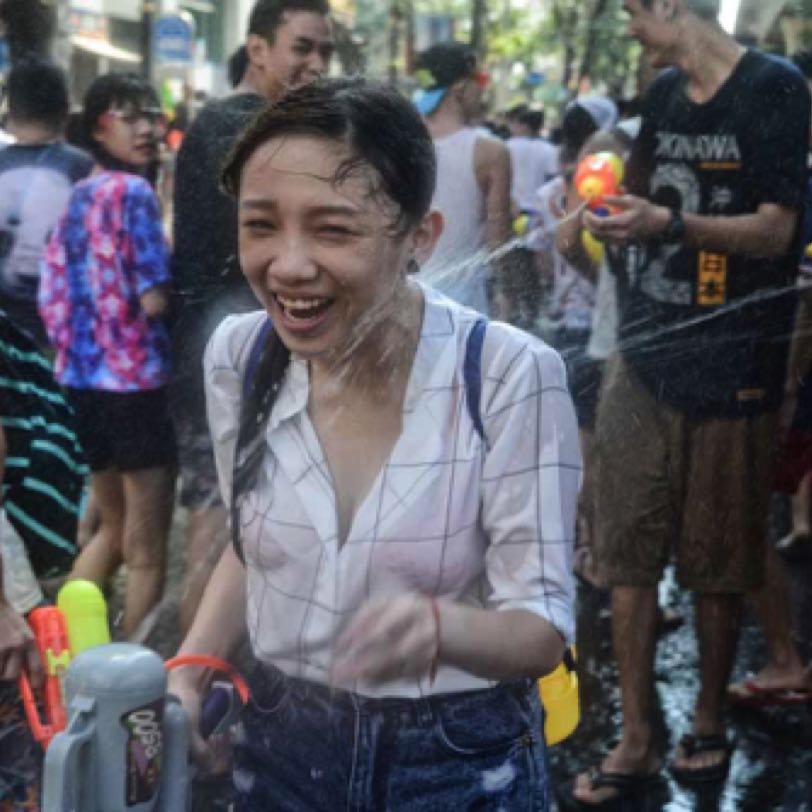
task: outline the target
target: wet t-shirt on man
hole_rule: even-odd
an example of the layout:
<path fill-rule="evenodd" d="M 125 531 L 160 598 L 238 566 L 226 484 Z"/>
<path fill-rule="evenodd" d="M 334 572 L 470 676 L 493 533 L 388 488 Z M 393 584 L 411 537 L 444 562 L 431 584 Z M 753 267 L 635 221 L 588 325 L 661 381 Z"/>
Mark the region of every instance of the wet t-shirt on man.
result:
<path fill-rule="evenodd" d="M 774 410 L 780 405 L 788 344 L 794 316 L 794 281 L 797 270 L 797 244 L 781 257 L 769 259 L 722 254 L 655 240 L 630 246 L 612 258 L 620 279 L 621 311 L 620 335 L 622 355 L 654 395 L 680 412 L 704 416 L 733 416 Z M 809 93 L 802 76 L 785 61 L 749 50 L 714 97 L 704 105 L 692 102 L 685 93 L 686 76 L 672 69 L 654 81 L 644 101 L 642 129 L 629 161 L 628 191 L 687 213 L 727 217 L 755 213 L 761 204 L 775 204 L 795 210 L 803 210 L 810 108 Z"/>

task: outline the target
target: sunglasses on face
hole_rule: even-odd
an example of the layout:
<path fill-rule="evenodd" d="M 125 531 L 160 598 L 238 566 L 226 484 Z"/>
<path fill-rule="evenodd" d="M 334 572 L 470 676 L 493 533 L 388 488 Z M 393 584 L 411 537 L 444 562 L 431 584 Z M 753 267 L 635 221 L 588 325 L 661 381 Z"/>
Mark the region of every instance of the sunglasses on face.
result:
<path fill-rule="evenodd" d="M 109 111 L 104 115 L 118 119 L 129 126 L 133 126 L 143 120 L 152 125 L 164 124 L 166 120 L 165 115 L 160 108 L 144 108 L 135 110 L 113 110 Z"/>

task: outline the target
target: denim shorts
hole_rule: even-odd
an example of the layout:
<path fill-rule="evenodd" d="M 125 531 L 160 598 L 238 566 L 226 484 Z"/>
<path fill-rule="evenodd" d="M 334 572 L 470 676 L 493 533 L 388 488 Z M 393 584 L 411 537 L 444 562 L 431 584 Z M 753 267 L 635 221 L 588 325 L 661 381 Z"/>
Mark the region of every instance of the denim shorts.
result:
<path fill-rule="evenodd" d="M 263 667 L 261 683 L 254 680 L 253 695 L 236 735 L 234 776 L 236 812 L 279 810 L 286 812 L 385 812 L 413 812 L 470 810 L 516 812 L 546 812 L 549 808 L 549 786 L 542 711 L 535 685 L 529 680 L 501 684 L 486 690 L 433 696 L 422 699 L 372 699 L 283 676 L 278 670 Z"/>

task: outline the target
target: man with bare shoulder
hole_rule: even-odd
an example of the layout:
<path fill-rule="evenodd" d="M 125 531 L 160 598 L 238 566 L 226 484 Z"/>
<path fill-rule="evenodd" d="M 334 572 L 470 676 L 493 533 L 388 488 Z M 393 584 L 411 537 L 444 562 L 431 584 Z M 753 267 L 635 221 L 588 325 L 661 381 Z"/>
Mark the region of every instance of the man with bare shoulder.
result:
<path fill-rule="evenodd" d="M 483 91 L 487 84 L 487 74 L 480 70 L 475 52 L 463 43 L 449 41 L 437 44 L 417 56 L 416 74 L 423 88 L 416 95 L 414 101 L 426 124 L 434 142 L 437 162 L 437 183 L 432 205 L 442 213 L 444 221 L 443 233 L 432 257 L 423 269 L 426 280 L 451 298 L 486 314 L 494 307 L 494 315 L 506 316 L 497 278 L 490 278 L 486 253 L 504 244 L 511 234 L 511 172 L 510 155 L 505 145 L 482 129 L 470 125 L 481 113 Z"/>

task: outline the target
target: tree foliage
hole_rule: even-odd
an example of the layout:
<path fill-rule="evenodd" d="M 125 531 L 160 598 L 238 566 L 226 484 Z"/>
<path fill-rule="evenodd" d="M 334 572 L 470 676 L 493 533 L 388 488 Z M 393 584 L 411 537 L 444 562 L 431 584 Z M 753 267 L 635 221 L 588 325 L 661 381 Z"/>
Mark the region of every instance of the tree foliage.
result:
<path fill-rule="evenodd" d="M 541 58 L 553 56 L 560 66 L 560 81 L 563 86 L 575 91 L 587 77 L 591 86 L 605 87 L 612 93 L 622 93 L 630 77 L 636 76 L 638 50 L 626 35 L 622 0 L 536 0 L 532 2 L 517 0 L 398 0 L 410 3 L 415 14 L 449 14 L 457 20 L 457 37 L 478 43 L 491 60 L 522 64 L 527 72 L 536 69 Z"/>

